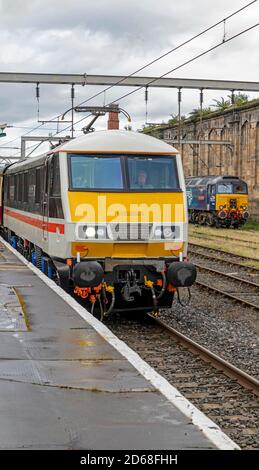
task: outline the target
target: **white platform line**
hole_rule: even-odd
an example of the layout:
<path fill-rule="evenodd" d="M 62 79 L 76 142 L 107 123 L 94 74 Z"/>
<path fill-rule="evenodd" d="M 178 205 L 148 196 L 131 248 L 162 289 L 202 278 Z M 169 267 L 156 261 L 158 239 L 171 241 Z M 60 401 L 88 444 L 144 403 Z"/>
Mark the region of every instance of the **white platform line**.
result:
<path fill-rule="evenodd" d="M 75 300 L 53 281 L 46 276 L 37 268 L 29 262 L 18 252 L 12 247 L 0 236 L 0 242 L 4 245 L 13 253 L 51 289 L 59 296 L 77 313 L 89 324 L 110 344 L 122 355 L 158 390 L 196 426 L 200 429 L 215 446 L 221 450 L 240 450 L 240 447 L 225 434 L 219 427 L 219 426 L 210 419 L 187 399 L 178 390 L 159 374 L 150 366 L 135 352 L 122 341 L 117 338 L 106 326 L 94 317 L 84 308 L 80 305 Z"/>

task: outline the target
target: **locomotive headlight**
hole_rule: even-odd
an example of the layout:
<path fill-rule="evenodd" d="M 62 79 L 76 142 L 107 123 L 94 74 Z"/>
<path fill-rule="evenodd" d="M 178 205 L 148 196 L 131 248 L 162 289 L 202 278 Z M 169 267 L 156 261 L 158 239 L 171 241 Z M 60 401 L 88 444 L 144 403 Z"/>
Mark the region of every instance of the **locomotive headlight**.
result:
<path fill-rule="evenodd" d="M 167 238 L 172 238 L 172 232 L 171 227 L 165 227 L 163 233 L 164 231 L 164 237 Z"/>
<path fill-rule="evenodd" d="M 85 231 L 85 234 L 87 238 L 94 238 L 96 233 L 96 232 L 95 228 L 90 226 L 91 227 L 87 227 Z"/>
<path fill-rule="evenodd" d="M 219 212 L 218 216 L 219 218 L 224 219 L 227 217 L 227 213 L 223 210 Z"/>
<path fill-rule="evenodd" d="M 162 230 L 160 228 L 156 228 L 154 232 L 154 234 L 155 238 L 160 239 L 162 238 Z"/>
<path fill-rule="evenodd" d="M 104 228 L 100 227 L 98 228 L 96 233 L 98 234 L 96 235 L 102 236 L 100 237 L 104 236 L 105 232 Z"/>
<path fill-rule="evenodd" d="M 223 210 L 224 206 L 222 205 L 219 206 L 220 210 Z"/>
<path fill-rule="evenodd" d="M 104 227 L 98 227 L 96 232 L 97 236 L 97 238 L 102 239 L 106 238 L 106 228 Z"/>
<path fill-rule="evenodd" d="M 171 225 L 163 225 L 159 227 L 157 227 L 155 228 L 153 238 L 161 240 L 171 240 L 176 238 L 176 230 L 175 226 Z"/>

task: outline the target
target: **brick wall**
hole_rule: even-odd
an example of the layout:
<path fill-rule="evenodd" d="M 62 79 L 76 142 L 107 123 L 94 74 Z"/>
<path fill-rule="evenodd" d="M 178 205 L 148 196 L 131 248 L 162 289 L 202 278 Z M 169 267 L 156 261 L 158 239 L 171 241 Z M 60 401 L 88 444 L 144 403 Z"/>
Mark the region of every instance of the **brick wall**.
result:
<path fill-rule="evenodd" d="M 183 161 L 184 171 L 186 176 L 193 175 L 217 175 L 221 174 L 239 176 L 247 182 L 249 190 L 249 206 L 252 217 L 259 222 L 259 100 L 254 101 L 238 108 L 230 109 L 223 112 L 216 112 L 203 119 L 201 125 L 199 120 L 188 120 L 181 126 L 181 135 L 182 139 L 191 140 L 203 139 L 204 140 L 221 140 L 230 141 L 232 145 L 221 145 L 217 144 L 213 145 L 182 144 L 180 149 Z M 174 146 L 178 149 L 178 126 L 162 126 L 147 132 L 150 134 L 161 139 L 166 140 L 171 139 L 175 140 Z"/>

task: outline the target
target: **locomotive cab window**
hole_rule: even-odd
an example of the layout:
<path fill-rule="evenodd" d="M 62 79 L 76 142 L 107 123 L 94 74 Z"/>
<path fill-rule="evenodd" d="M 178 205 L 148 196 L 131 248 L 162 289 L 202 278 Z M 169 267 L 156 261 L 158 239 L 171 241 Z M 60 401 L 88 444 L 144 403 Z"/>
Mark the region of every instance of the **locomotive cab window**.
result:
<path fill-rule="evenodd" d="M 70 158 L 71 185 L 72 189 L 92 190 L 95 189 L 123 189 L 123 180 L 122 175 L 121 162 L 119 157 L 109 157 L 81 155 L 71 155 Z"/>
<path fill-rule="evenodd" d="M 217 190 L 219 194 L 231 194 L 233 189 L 231 183 L 221 183 L 217 185 Z"/>
<path fill-rule="evenodd" d="M 177 170 L 175 157 L 152 156 L 148 157 L 137 157 L 128 157 L 129 185 L 130 189 L 139 189 L 143 190 L 147 189 L 160 190 L 170 190 L 179 189 Z"/>
<path fill-rule="evenodd" d="M 134 156 L 129 156 L 125 155 L 117 156 L 82 155 L 70 154 L 69 158 L 70 188 L 74 190 L 114 190 L 137 191 L 135 190 L 148 191 L 167 191 L 180 190 L 176 160 L 175 156 L 165 156 L 161 155 L 153 156 L 142 156 L 137 154 Z"/>
<path fill-rule="evenodd" d="M 233 183 L 233 193 L 247 194 L 248 192 L 247 184 L 245 182 L 241 181 Z"/>
<path fill-rule="evenodd" d="M 217 185 L 217 189 L 219 194 L 233 194 L 238 193 L 243 194 L 247 194 L 247 186 L 245 182 L 239 181 L 240 182 L 228 183 L 220 183 Z"/>

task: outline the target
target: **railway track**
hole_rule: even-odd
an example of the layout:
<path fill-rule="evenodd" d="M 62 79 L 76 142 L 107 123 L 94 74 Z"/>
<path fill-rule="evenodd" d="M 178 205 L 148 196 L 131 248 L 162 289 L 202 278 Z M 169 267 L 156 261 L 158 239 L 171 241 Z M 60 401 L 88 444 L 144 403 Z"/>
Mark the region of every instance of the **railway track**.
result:
<path fill-rule="evenodd" d="M 192 242 L 189 243 L 188 244 L 188 248 L 189 252 L 192 251 L 196 250 L 195 253 L 197 253 L 197 251 L 200 255 L 202 251 L 204 253 L 208 256 L 214 256 L 210 253 L 212 253 L 215 255 L 213 259 L 220 257 L 220 259 L 228 261 L 228 262 L 236 264 L 242 266 L 246 266 L 258 270 L 258 268 L 249 265 L 248 263 L 254 263 L 258 261 L 259 264 L 259 259 L 252 257 L 245 256 L 238 254 L 230 252 L 224 250 L 211 247 Z"/>
<path fill-rule="evenodd" d="M 259 242 L 253 240 L 249 240 L 233 237 L 228 236 L 230 235 L 210 234 L 205 234 L 197 232 L 191 234 L 191 236 L 200 239 L 208 240 L 213 241 L 221 240 L 226 241 L 232 241 L 237 245 L 242 247 L 247 246 L 245 247 L 249 246 L 249 248 L 254 248 L 258 249 L 259 245 Z"/>
<path fill-rule="evenodd" d="M 229 377 L 237 381 L 241 385 L 252 392 L 259 397 L 259 380 L 249 375 L 227 361 L 221 358 L 206 348 L 200 345 L 170 326 L 160 319 L 149 314 L 147 314 L 151 319 L 161 326 L 170 333 L 175 340 L 180 342 L 184 346 L 186 346 L 189 350 L 195 354 L 198 354 L 200 358 L 209 363 L 214 367 L 220 370 Z"/>
<path fill-rule="evenodd" d="M 184 395 L 221 427 L 223 431 L 227 434 L 243 449 L 259 448 L 259 438 L 257 430 L 259 415 L 259 381 L 239 369 L 168 325 L 162 320 L 147 314 L 142 320 L 128 320 L 109 321 L 108 325 L 118 337 L 124 341 L 155 369 L 170 382 Z"/>
<path fill-rule="evenodd" d="M 222 266 L 223 269 L 227 269 L 234 268 L 238 269 L 238 274 L 244 275 L 244 278 L 257 279 L 259 284 L 259 269 L 255 267 L 243 264 L 241 259 L 237 256 L 238 261 L 233 259 L 233 256 L 231 255 L 228 257 L 226 252 L 220 252 L 220 250 L 215 250 L 216 254 L 214 255 L 210 248 L 206 249 L 200 245 L 194 245 L 191 249 L 189 244 L 188 253 L 192 259 L 200 259 L 211 262 L 210 264 L 214 265 Z M 194 248 L 197 246 L 199 248 Z"/>
<path fill-rule="evenodd" d="M 195 266 L 198 268 L 198 276 L 196 282 L 197 285 L 201 287 L 217 293 L 248 306 L 259 310 L 259 286 L 258 284 L 242 278 L 238 276 L 223 272 L 194 262 Z"/>
<path fill-rule="evenodd" d="M 196 283 L 199 287 L 207 289 L 213 292 L 217 293 L 248 306 L 259 310 L 259 269 L 257 268 L 243 265 L 240 261 L 233 261 L 230 255 L 230 259 L 222 258 L 220 250 L 213 250 L 211 255 L 211 249 L 201 248 L 191 244 L 189 251 L 191 261 L 195 264 L 198 269 L 198 275 Z M 228 272 L 233 268 L 239 272 Z M 222 256 L 225 256 L 224 251 Z M 241 260 L 245 259 L 242 256 Z"/>

